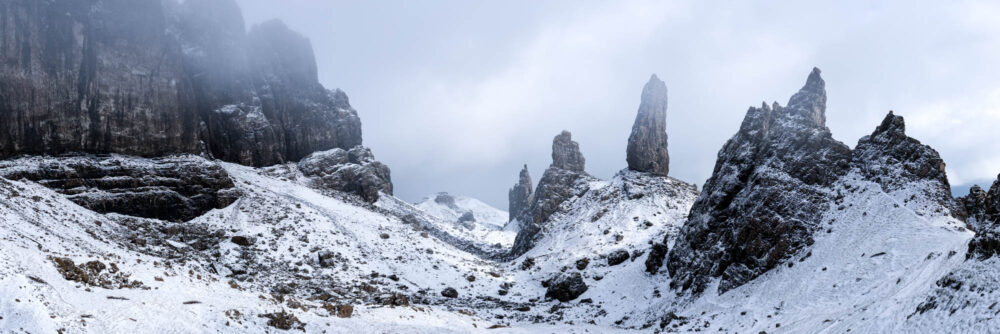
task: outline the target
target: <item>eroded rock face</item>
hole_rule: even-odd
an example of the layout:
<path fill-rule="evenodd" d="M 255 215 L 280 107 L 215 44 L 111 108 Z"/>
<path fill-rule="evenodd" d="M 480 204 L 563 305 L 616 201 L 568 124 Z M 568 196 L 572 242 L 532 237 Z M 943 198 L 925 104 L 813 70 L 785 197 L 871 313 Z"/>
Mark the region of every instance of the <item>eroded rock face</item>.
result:
<path fill-rule="evenodd" d="M 581 195 L 588 190 L 588 183 L 597 179 L 584 172 L 584 158 L 577 143 L 571 139 L 571 135 L 568 131 L 564 131 L 554 138 L 553 143 L 552 164 L 544 173 L 535 192 L 531 197 L 530 205 L 517 217 L 521 224 L 521 228 L 515 239 L 511 254 L 516 257 L 530 250 L 539 236 L 542 226 L 551 215 L 558 210 L 559 206 L 568 199 Z"/>
<path fill-rule="evenodd" d="M 525 210 L 529 207 L 532 199 L 533 191 L 533 184 L 527 167 L 525 164 L 521 172 L 520 170 L 518 183 L 511 188 L 508 193 L 508 205 L 509 221 L 513 220 L 522 215 Z"/>
<path fill-rule="evenodd" d="M 666 131 L 667 89 L 665 84 L 654 73 L 643 89 L 640 106 L 628 141 L 627 152 L 627 161 L 629 169 L 637 171 L 647 172 L 661 176 L 666 176 L 669 170 L 668 137 Z"/>
<path fill-rule="evenodd" d="M 970 241 L 967 258 L 975 258 L 979 260 L 985 260 L 1000 254 L 1000 175 L 987 193 L 977 185 L 972 188 L 969 195 L 959 198 L 958 202 L 965 208 L 968 215 L 966 222 L 976 233 L 975 237 Z"/>
<path fill-rule="evenodd" d="M 553 161 L 551 166 L 557 168 L 575 172 L 583 172 L 585 167 L 585 159 L 580 151 L 578 143 L 572 140 L 572 136 L 570 132 L 564 130 L 554 138 L 552 146 L 552 157 Z"/>
<path fill-rule="evenodd" d="M 153 218 L 171 221 L 188 221 L 212 209 L 223 208 L 234 202 L 240 194 L 226 172 L 216 163 L 195 156 L 175 156 L 151 159 L 113 156 L 68 156 L 64 157 L 31 157 L 0 161 L 0 176 L 10 179 L 28 179 L 66 195 L 71 200 L 79 205 L 101 213 L 111 212 L 140 217 Z"/>
<path fill-rule="evenodd" d="M 880 184 L 885 192 L 890 192 L 902 189 L 911 182 L 929 181 L 933 185 L 928 196 L 937 200 L 944 206 L 951 209 L 959 217 L 964 210 L 953 200 L 945 171 L 945 163 L 934 149 L 906 135 L 904 118 L 890 112 L 872 134 L 860 139 L 853 153 L 852 168 L 856 169 L 867 179 Z"/>
<path fill-rule="evenodd" d="M 144 156 L 153 156 L 182 152 L 195 153 L 199 152 L 198 129 L 199 122 L 193 88 L 183 67 L 180 43 L 167 33 L 164 12 L 159 0 L 44 1 L 26 0 L 5 0 L 0 3 L 0 56 L 3 60 L 0 64 L 0 158 L 20 154 L 59 154 L 68 152 L 123 153 Z"/>
<path fill-rule="evenodd" d="M 712 277 L 721 278 L 720 293 L 736 287 L 758 276 L 813 242 L 812 235 L 819 223 L 820 214 L 829 207 L 831 195 L 827 187 L 848 171 L 852 152 L 846 145 L 833 139 L 825 123 L 825 86 L 818 69 L 814 69 L 803 88 L 791 98 L 787 107 L 763 105 L 759 108 L 750 108 L 737 134 L 727 142 L 720 151 L 712 177 L 706 182 L 701 195 L 693 206 L 689 217 L 668 257 L 667 264 L 673 280 L 672 287 L 684 290 L 703 291 Z"/>
<path fill-rule="evenodd" d="M 335 149 L 314 153 L 303 159 L 298 164 L 298 168 L 305 176 L 312 177 L 317 187 L 355 194 L 370 203 L 378 200 L 380 191 L 391 195 L 393 190 L 389 168 L 375 159 L 369 148 L 358 146 L 349 150 Z"/>
<path fill-rule="evenodd" d="M 0 159 L 18 154 L 115 153 L 149 157 L 178 153 L 209 153 L 218 159 L 256 166 L 299 160 L 312 152 L 337 148 L 348 149 L 361 144 L 360 121 L 343 91 L 328 91 L 318 83 L 312 47 L 308 40 L 276 21 L 260 24 L 247 33 L 238 7 L 233 0 L 184 1 L 132 0 L 60 1 L 7 0 L 0 3 L 0 44 L 0 92 Z"/>

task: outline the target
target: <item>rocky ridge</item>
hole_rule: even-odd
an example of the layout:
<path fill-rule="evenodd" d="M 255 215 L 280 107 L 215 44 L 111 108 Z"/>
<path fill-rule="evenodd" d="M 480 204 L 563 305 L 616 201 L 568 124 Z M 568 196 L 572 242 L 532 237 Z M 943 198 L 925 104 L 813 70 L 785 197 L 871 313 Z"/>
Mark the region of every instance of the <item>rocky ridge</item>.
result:
<path fill-rule="evenodd" d="M 763 104 L 760 108 L 750 108 L 738 132 L 721 149 L 711 178 L 705 182 L 701 195 L 694 205 L 675 247 L 670 252 L 667 264 L 673 279 L 673 286 L 682 290 L 703 291 L 712 276 L 721 278 L 720 293 L 744 283 L 778 264 L 812 242 L 812 235 L 819 224 L 819 214 L 827 209 L 833 198 L 829 186 L 847 172 L 851 158 L 851 149 L 833 138 L 825 123 L 825 84 L 818 69 L 814 69 L 802 89 L 791 98 L 787 107 Z"/>
<path fill-rule="evenodd" d="M 825 125 L 825 86 L 818 69 L 814 69 L 803 88 L 790 99 L 787 108 L 776 105 L 750 109 L 739 132 L 720 150 L 715 170 L 693 208 L 676 246 L 670 250 L 667 266 L 671 272 L 674 288 L 702 292 L 714 277 L 720 280 L 718 291 L 722 293 L 741 285 L 784 262 L 813 244 L 813 237 L 821 225 L 822 213 L 833 207 L 843 208 L 844 191 L 856 191 L 849 186 L 842 190 L 832 186 L 848 174 L 878 184 L 886 194 L 915 188 L 924 192 L 920 197 L 930 199 L 939 209 L 934 214 L 963 217 L 963 211 L 951 196 L 943 162 L 933 149 L 906 135 L 903 118 L 890 112 L 872 134 L 861 139 L 854 151 L 834 139 Z M 905 204 L 918 197 L 915 193 Z"/>

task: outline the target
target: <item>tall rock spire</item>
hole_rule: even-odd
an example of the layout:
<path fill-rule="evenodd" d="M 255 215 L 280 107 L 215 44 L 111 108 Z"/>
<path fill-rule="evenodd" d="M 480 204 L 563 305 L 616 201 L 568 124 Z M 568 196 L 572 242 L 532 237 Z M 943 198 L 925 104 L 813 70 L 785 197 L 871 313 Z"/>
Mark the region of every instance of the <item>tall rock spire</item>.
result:
<path fill-rule="evenodd" d="M 800 90 L 790 98 L 786 110 L 805 116 L 812 120 L 816 126 L 825 126 L 825 115 L 826 99 L 825 82 L 822 78 L 820 69 L 814 67 L 805 84 Z"/>
<path fill-rule="evenodd" d="M 531 198 L 533 194 L 533 186 L 531 177 L 526 164 L 525 164 L 520 172 L 518 183 L 516 184 L 509 190 L 508 197 L 509 202 L 508 206 L 509 222 L 521 216 L 522 212 L 526 210 L 530 204 Z"/>
<path fill-rule="evenodd" d="M 627 146 L 627 161 L 629 169 L 637 171 L 648 172 L 656 175 L 667 176 L 669 169 L 668 138 L 666 131 L 667 89 L 665 83 L 653 74 L 643 88 L 640 105 Z"/>
<path fill-rule="evenodd" d="M 517 257 L 531 249 L 542 231 L 542 227 L 548 220 L 551 215 L 557 211 L 563 202 L 572 198 L 586 189 L 588 183 L 596 179 L 591 176 L 584 171 L 585 160 L 579 148 L 579 144 L 572 140 L 570 132 L 564 130 L 558 135 L 554 137 L 552 145 L 552 163 L 542 176 L 534 193 L 530 195 L 525 205 L 516 213 L 512 201 L 510 214 L 519 220 L 521 228 L 516 237 L 510 253 L 511 257 Z M 529 185 L 526 189 L 530 192 L 530 178 L 526 169 L 521 172 L 521 181 L 511 190 L 512 194 L 523 182 Z"/>

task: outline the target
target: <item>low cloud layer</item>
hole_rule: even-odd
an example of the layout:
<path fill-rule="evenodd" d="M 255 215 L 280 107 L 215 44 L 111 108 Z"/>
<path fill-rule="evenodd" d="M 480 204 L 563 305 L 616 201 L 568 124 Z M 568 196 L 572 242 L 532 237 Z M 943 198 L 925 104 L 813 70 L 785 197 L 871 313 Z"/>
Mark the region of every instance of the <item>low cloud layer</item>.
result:
<path fill-rule="evenodd" d="M 410 201 L 440 190 L 472 196 L 506 209 L 506 191 L 515 181 L 521 164 L 527 163 L 536 180 L 548 164 L 552 137 L 565 128 L 573 133 L 587 159 L 587 171 L 604 179 L 625 167 L 625 147 L 643 84 L 653 72 L 666 82 L 669 90 L 668 126 L 672 177 L 699 184 L 710 176 L 719 147 L 736 131 L 748 106 L 775 101 L 783 104 L 801 86 L 813 65 L 822 68 L 829 96 L 827 118 L 835 137 L 853 147 L 860 137 L 871 132 L 890 109 L 906 118 L 908 134 L 937 149 L 945 159 L 952 184 L 987 183 L 1000 172 L 1000 102 L 1000 22 L 1000 5 L 984 1 L 933 2 L 923 1 L 801 3 L 785 1 L 756 4 L 738 2 L 672 1 L 581 2 L 575 1 L 478 3 L 465 1 L 423 2 L 355 2 L 239 0 L 249 25 L 276 17 L 313 40 L 322 83 L 346 90 L 362 118 L 365 142 L 392 170 L 397 194 Z"/>

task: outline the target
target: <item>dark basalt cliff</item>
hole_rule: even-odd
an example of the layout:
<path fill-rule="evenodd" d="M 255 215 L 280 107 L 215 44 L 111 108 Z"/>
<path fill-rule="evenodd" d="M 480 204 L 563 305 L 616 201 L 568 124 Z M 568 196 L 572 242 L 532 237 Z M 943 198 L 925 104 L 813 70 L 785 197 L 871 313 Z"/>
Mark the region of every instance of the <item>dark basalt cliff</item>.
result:
<path fill-rule="evenodd" d="M 19 153 L 116 152 L 145 156 L 153 156 L 181 152 L 198 153 L 200 149 L 198 133 L 199 121 L 193 86 L 184 70 L 180 42 L 165 32 L 168 25 L 160 1 L 146 0 L 65 1 L 1 0 L 0 5 L 0 158 Z"/>
<path fill-rule="evenodd" d="M 239 8 L 232 0 L 186 1 L 182 4 L 156 0 L 39 1 L 31 0 L 0 0 L 0 141 L 0 158 L 20 154 L 56 154 L 68 152 L 117 153 L 149 157 L 175 153 L 209 154 L 223 160 L 258 166 L 297 160 L 313 152 L 335 148 L 349 149 L 361 143 L 360 121 L 343 91 L 328 91 L 318 83 L 314 55 L 309 41 L 276 21 L 261 24 L 246 32 Z"/>
<path fill-rule="evenodd" d="M 819 223 L 820 213 L 827 209 L 832 199 L 826 188 L 848 171 L 851 158 L 851 149 L 833 138 L 825 123 L 825 84 L 818 69 L 814 69 L 803 88 L 791 98 L 787 107 L 763 105 L 759 108 L 750 108 L 737 134 L 730 139 L 720 151 L 712 177 L 706 181 L 701 195 L 693 206 L 688 219 L 668 257 L 667 265 L 674 280 L 671 285 L 676 288 L 701 292 L 713 277 L 721 278 L 720 292 L 740 285 L 758 276 L 813 242 L 812 235 Z"/>

